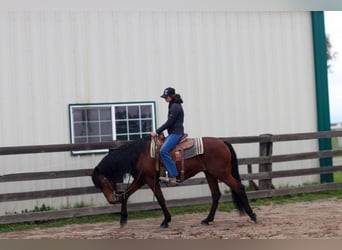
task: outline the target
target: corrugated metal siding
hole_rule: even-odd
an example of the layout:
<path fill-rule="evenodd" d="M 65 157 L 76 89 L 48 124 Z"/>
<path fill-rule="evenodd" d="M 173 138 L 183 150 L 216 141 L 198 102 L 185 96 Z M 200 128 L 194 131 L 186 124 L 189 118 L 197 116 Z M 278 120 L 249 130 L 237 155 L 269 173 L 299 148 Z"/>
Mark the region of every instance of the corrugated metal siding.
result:
<path fill-rule="evenodd" d="M 189 136 L 231 136 L 254 135 L 265 133 L 290 133 L 316 131 L 316 113 L 312 47 L 311 18 L 309 12 L 253 12 L 189 11 L 86 11 L 48 10 L 44 11 L 0 11 L 0 31 L 2 35 L 0 42 L 0 146 L 69 143 L 68 103 L 123 102 L 157 100 L 158 125 L 166 119 L 167 105 L 159 97 L 163 88 L 172 85 L 183 95 L 186 115 L 185 124 Z M 2 174 L 35 170 L 86 168 L 95 166 L 101 156 L 85 157 L 72 157 L 67 153 L 47 156 L 35 155 L 0 158 Z M 275 146 L 275 153 L 317 150 L 317 143 L 295 143 L 290 146 Z M 239 145 L 237 149 L 239 156 L 257 155 L 258 147 L 243 147 Z M 87 185 L 90 180 L 76 180 L 73 185 Z M 47 188 L 56 186 L 49 182 L 40 185 Z"/>
<path fill-rule="evenodd" d="M 169 84 L 175 86 L 184 97 L 187 114 L 193 114 L 195 110 L 201 110 L 201 115 L 187 115 L 186 124 L 194 136 L 206 134 L 218 136 L 289 132 L 309 131 L 315 129 L 314 80 L 312 61 L 311 26 L 309 13 L 283 13 L 169 12 L 10 12 L 1 14 L 1 29 L 4 34 L 1 45 L 2 60 L 1 67 L 3 102 L 11 106 L 11 112 L 7 114 L 4 127 L 17 123 L 27 125 L 16 138 L 11 135 L 2 145 L 17 144 L 45 143 L 47 137 L 50 143 L 68 142 L 68 131 L 64 128 L 68 123 L 65 113 L 67 104 L 74 102 L 97 102 L 154 100 L 160 95 L 160 91 Z M 58 120 L 63 119 L 64 127 L 50 119 L 41 122 L 40 116 L 50 117 L 52 110 Z M 196 126 L 203 115 L 212 114 L 211 123 L 201 122 L 202 126 Z M 53 140 L 46 128 L 56 126 Z M 165 114 L 165 107 L 161 101 L 158 113 Z M 224 112 L 211 112 L 219 107 L 223 108 Z M 160 115 L 159 122 L 163 121 L 165 115 Z M 307 123 L 298 120 L 309 119 Z M 19 115 L 13 117 L 13 111 Z"/>

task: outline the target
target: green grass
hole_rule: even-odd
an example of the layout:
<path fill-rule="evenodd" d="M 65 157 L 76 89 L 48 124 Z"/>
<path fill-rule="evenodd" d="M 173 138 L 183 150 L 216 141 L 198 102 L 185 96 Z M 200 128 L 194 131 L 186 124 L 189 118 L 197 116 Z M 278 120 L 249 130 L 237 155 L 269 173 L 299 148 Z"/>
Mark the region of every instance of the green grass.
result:
<path fill-rule="evenodd" d="M 0 229 L 0 233 L 13 231 L 28 230 L 38 228 L 43 228 L 60 227 L 72 224 L 81 224 L 90 223 L 109 222 L 118 223 L 119 219 L 120 219 L 119 214 L 108 214 L 106 215 L 88 216 L 65 219 L 53 220 L 54 221 L 36 222 L 24 223 L 1 225 Z M 337 190 L 333 191 L 327 191 L 308 194 L 303 194 L 260 199 L 251 200 L 250 203 L 253 208 L 273 204 L 281 204 L 294 202 L 313 201 L 323 199 L 333 198 L 342 199 L 342 190 Z M 170 212 L 173 216 L 192 213 L 209 212 L 210 205 L 198 205 L 194 206 L 189 206 L 170 208 Z M 128 220 L 162 217 L 162 213 L 160 209 L 155 210 L 135 212 L 129 212 L 129 216 Z M 218 210 L 227 212 L 236 211 L 233 204 L 230 202 L 220 202 Z"/>
<path fill-rule="evenodd" d="M 335 172 L 334 175 L 334 182 L 342 182 L 342 172 Z"/>
<path fill-rule="evenodd" d="M 334 138 L 331 138 L 332 145 L 332 149 L 341 149 L 342 147 L 339 146 L 338 139 L 337 137 L 332 137 Z M 334 175 L 334 182 L 342 182 L 342 172 L 335 172 Z M 338 157 L 342 157 L 342 156 L 336 156 Z"/>
<path fill-rule="evenodd" d="M 331 138 L 332 145 L 332 149 L 341 149 L 341 148 L 338 142 L 338 138 L 336 137 L 332 137 L 334 138 Z"/>
<path fill-rule="evenodd" d="M 338 143 L 338 139 L 339 138 L 336 137 L 332 138 L 332 149 L 341 149 L 341 148 Z M 342 182 L 342 172 L 335 172 L 334 175 L 334 182 Z M 336 156 L 338 157 L 342 157 L 342 156 Z"/>

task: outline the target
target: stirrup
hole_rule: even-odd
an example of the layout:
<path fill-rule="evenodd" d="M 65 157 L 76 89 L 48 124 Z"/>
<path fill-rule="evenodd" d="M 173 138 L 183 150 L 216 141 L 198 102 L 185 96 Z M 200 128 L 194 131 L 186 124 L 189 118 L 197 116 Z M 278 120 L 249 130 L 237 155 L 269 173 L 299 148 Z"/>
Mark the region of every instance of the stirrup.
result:
<path fill-rule="evenodd" d="M 178 182 L 177 178 L 175 177 L 159 177 L 159 180 L 163 182 L 173 184 L 177 184 Z"/>
<path fill-rule="evenodd" d="M 159 177 L 159 180 L 165 182 L 170 182 L 170 178 L 168 177 Z"/>

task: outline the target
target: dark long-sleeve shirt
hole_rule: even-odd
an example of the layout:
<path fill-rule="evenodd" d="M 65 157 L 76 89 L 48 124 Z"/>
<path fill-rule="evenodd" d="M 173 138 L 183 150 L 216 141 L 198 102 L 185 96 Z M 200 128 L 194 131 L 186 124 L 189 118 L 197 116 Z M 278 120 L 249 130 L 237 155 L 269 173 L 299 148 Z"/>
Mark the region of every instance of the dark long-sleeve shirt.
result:
<path fill-rule="evenodd" d="M 168 131 L 168 134 L 184 134 L 184 128 L 183 124 L 184 120 L 184 113 L 182 105 L 182 100 L 180 99 L 173 99 L 169 104 L 168 117 L 167 121 L 155 131 L 159 134 L 166 130 Z"/>

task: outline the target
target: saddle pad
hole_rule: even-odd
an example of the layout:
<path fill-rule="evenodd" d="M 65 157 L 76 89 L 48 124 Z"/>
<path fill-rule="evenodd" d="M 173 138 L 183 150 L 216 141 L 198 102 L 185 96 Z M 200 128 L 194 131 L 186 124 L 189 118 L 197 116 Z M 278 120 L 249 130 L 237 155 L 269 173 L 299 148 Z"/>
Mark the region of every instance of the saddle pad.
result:
<path fill-rule="evenodd" d="M 201 137 L 199 138 L 187 139 L 189 140 L 193 140 L 193 146 L 190 148 L 184 150 L 184 159 L 188 159 L 200 154 L 204 154 L 203 141 Z M 156 152 L 156 142 L 155 144 L 152 140 L 150 146 L 150 154 L 151 158 L 155 158 Z"/>
<path fill-rule="evenodd" d="M 151 140 L 150 147 L 150 154 L 151 158 L 155 158 L 156 154 L 157 146 L 156 147 L 156 142 L 153 140 Z"/>
<path fill-rule="evenodd" d="M 202 138 L 194 138 L 192 139 L 187 139 L 189 140 L 193 140 L 193 146 L 184 150 L 184 159 L 188 159 L 204 153 L 203 142 Z"/>

